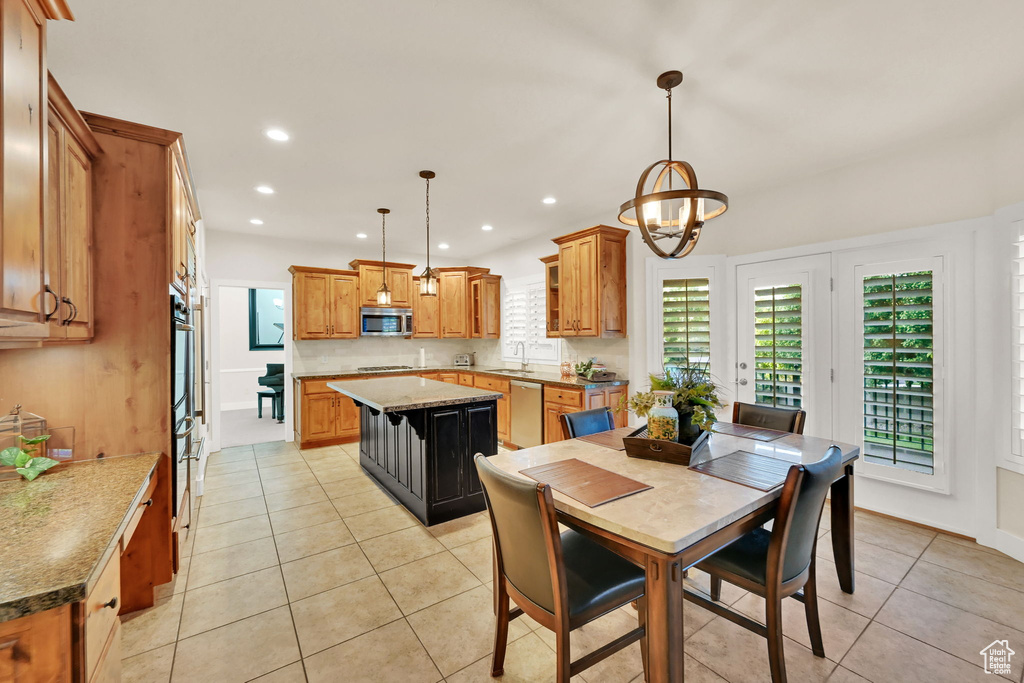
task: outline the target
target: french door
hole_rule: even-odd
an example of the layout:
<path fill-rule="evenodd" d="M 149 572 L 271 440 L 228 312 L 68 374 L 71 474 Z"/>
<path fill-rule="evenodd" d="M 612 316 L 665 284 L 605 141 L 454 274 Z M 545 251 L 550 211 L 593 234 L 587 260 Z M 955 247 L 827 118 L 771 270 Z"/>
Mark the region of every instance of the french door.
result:
<path fill-rule="evenodd" d="M 805 410 L 807 417 L 804 434 L 832 438 L 832 390 L 831 259 L 828 254 L 815 255 L 740 265 L 736 267 L 736 378 L 735 395 L 740 402 Z"/>

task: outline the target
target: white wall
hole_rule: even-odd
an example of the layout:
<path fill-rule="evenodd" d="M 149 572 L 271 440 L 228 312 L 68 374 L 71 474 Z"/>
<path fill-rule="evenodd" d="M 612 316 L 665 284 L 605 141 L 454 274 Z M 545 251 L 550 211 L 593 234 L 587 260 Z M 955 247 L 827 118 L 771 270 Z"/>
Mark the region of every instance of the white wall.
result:
<path fill-rule="evenodd" d="M 257 378 L 266 374 L 266 363 L 284 363 L 284 350 L 249 350 L 249 288 L 223 286 L 218 289 L 220 306 L 217 312 L 220 333 L 219 337 L 220 365 L 217 379 L 220 383 L 219 402 L 221 411 L 256 407 L 256 391 L 266 388 L 258 385 Z M 269 410 L 270 401 L 264 400 L 265 408 Z"/>

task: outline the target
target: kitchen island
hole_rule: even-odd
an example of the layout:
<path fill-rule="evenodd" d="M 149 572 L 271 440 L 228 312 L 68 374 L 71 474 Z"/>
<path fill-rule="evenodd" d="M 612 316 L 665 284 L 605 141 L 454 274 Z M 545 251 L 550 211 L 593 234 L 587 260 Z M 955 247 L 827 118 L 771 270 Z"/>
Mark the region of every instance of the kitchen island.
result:
<path fill-rule="evenodd" d="M 327 386 L 353 400 L 360 411 L 360 465 L 424 524 L 428 526 L 483 510 L 485 506 L 481 486 L 472 460 L 475 453 L 497 454 L 497 402 L 502 392 L 461 386 L 423 378 L 405 376 L 330 382 Z"/>

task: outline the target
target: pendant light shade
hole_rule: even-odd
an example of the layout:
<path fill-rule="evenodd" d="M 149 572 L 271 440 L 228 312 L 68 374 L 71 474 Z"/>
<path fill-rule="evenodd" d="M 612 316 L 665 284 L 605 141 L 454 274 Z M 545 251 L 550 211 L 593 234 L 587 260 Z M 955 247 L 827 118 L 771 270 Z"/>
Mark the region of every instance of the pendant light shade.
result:
<path fill-rule="evenodd" d="M 705 222 L 723 214 L 728 209 L 728 197 L 723 193 L 698 187 L 696 172 L 688 162 L 672 160 L 672 134 L 671 103 L 672 89 L 682 82 L 684 76 L 678 71 L 669 71 L 660 75 L 657 81 L 658 86 L 666 91 L 668 103 L 668 158 L 653 163 L 644 170 L 637 184 L 634 197 L 620 205 L 619 221 L 640 228 L 645 243 L 656 254 L 665 259 L 681 258 L 689 254 L 695 247 Z"/>
<path fill-rule="evenodd" d="M 376 211 L 382 215 L 382 283 L 376 292 L 377 305 L 381 307 L 390 307 L 392 303 L 392 295 L 387 283 L 386 244 L 386 215 L 391 211 L 386 208 L 380 208 Z"/>
<path fill-rule="evenodd" d="M 437 175 L 432 171 L 424 170 L 419 173 L 420 177 L 425 179 L 426 183 L 426 267 L 420 276 L 420 296 L 437 296 L 438 288 L 438 271 L 430 267 L 430 219 L 429 192 L 430 180 Z"/>

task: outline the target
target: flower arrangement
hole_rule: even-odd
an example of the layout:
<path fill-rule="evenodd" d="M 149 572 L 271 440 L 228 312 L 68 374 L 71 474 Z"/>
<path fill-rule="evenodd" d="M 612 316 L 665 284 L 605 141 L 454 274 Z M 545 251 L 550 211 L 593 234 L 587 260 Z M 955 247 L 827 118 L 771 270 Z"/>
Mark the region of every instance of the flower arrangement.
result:
<path fill-rule="evenodd" d="M 717 420 L 715 409 L 726 407 L 717 394 L 717 387 L 710 375 L 708 364 L 694 366 L 684 366 L 666 365 L 662 376 L 650 375 L 651 390 L 635 394 L 630 398 L 623 397 L 619 409 L 629 409 L 639 417 L 646 418 L 656 403 L 654 391 L 673 391 L 672 403 L 681 415 L 692 412 L 691 423 L 702 430 L 709 430 Z M 682 432 L 683 425 L 679 424 Z"/>

